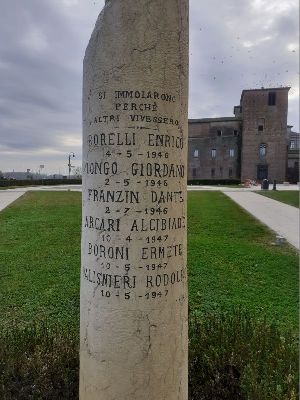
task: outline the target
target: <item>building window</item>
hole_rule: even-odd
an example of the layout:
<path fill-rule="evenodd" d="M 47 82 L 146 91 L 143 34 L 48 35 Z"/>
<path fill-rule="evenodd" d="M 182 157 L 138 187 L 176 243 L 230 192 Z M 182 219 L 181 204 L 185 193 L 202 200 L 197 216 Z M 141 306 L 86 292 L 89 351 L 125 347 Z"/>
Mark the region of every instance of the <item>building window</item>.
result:
<path fill-rule="evenodd" d="M 197 150 L 194 150 L 194 157 L 197 158 L 198 158 L 199 154 L 199 150 L 195 149 Z"/>
<path fill-rule="evenodd" d="M 215 170 L 213 167 L 211 170 L 211 177 L 214 178 L 215 176 Z"/>
<path fill-rule="evenodd" d="M 276 92 L 269 92 L 268 95 L 268 105 L 271 106 L 275 106 L 276 104 Z"/>
<path fill-rule="evenodd" d="M 235 150 L 234 149 L 230 149 L 229 152 L 230 157 L 234 157 L 235 155 Z"/>
<path fill-rule="evenodd" d="M 263 132 L 265 127 L 265 120 L 264 118 L 260 118 L 259 120 L 258 118 L 258 132 Z"/>
<path fill-rule="evenodd" d="M 197 169 L 195 168 L 193 168 L 192 173 L 193 177 L 196 177 L 197 173 Z"/>
<path fill-rule="evenodd" d="M 266 144 L 262 143 L 261 145 L 260 143 L 259 152 L 260 157 L 265 157 L 266 155 L 266 146 L 267 148 Z"/>
<path fill-rule="evenodd" d="M 222 130 L 217 130 L 217 136 L 222 136 Z"/>
<path fill-rule="evenodd" d="M 295 149 L 296 145 L 295 147 L 295 141 L 293 140 L 291 141 L 290 142 L 290 149 Z"/>
<path fill-rule="evenodd" d="M 234 136 L 238 136 L 238 130 L 234 130 L 233 132 Z"/>
<path fill-rule="evenodd" d="M 223 167 L 220 167 L 220 177 L 223 177 Z"/>
<path fill-rule="evenodd" d="M 233 174 L 233 172 L 232 168 L 229 168 L 229 178 L 231 178 Z"/>
<path fill-rule="evenodd" d="M 211 152 L 211 158 L 214 159 L 216 158 L 216 149 L 212 149 Z"/>

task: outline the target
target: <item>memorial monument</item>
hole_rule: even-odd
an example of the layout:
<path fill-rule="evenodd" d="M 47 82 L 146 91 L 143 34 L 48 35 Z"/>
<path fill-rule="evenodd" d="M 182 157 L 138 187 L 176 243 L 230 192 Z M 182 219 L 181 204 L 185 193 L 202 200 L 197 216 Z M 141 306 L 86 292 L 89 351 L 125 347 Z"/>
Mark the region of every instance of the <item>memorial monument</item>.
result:
<path fill-rule="evenodd" d="M 100 15 L 86 51 L 83 78 L 83 189 L 81 291 L 80 400 L 187 400 L 188 372 L 188 338 L 186 246 L 187 122 L 188 76 L 188 0 L 108 0 Z"/>

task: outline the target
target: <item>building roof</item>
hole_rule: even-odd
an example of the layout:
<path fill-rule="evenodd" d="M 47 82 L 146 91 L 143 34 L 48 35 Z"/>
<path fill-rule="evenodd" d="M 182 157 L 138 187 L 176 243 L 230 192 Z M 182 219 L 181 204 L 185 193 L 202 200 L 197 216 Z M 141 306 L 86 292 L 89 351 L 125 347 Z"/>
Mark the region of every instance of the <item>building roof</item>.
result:
<path fill-rule="evenodd" d="M 232 117 L 228 117 L 210 118 L 194 119 L 190 119 L 187 121 L 191 124 L 198 123 L 202 123 L 219 122 L 232 122 L 230 121 L 238 122 L 242 121 L 242 119 L 238 117 L 234 117 L 234 116 Z"/>
<path fill-rule="evenodd" d="M 242 91 L 241 98 L 240 102 L 242 102 L 243 97 L 244 93 L 248 92 L 270 91 L 286 90 L 288 91 L 292 88 L 288 86 L 286 87 L 280 87 L 266 88 L 262 87 L 259 89 L 245 89 Z"/>

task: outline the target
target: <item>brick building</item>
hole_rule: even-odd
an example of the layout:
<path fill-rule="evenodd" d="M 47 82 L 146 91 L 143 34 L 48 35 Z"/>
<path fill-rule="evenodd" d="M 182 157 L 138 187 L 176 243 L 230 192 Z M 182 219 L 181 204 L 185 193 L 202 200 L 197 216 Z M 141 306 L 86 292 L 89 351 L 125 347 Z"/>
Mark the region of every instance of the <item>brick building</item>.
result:
<path fill-rule="evenodd" d="M 188 156 L 189 174 L 188 172 L 189 180 L 202 179 L 208 180 L 213 179 L 240 179 L 240 171 L 241 167 L 240 162 L 241 135 L 242 131 L 242 119 L 231 117 L 224 118 L 217 118 L 194 120 L 189 120 L 189 152 Z"/>
<path fill-rule="evenodd" d="M 287 181 L 292 182 L 298 182 L 299 180 L 299 154 L 300 146 L 299 133 L 297 132 L 292 131 L 293 126 L 288 126 L 288 150 L 287 173 Z"/>
<path fill-rule="evenodd" d="M 282 182 L 292 175 L 288 173 L 288 167 L 294 169 L 293 182 L 296 178 L 297 165 L 296 154 L 296 145 L 299 152 L 299 134 L 291 131 L 288 127 L 287 123 L 289 87 L 280 88 L 243 90 L 239 106 L 234 107 L 234 117 L 195 119 L 189 120 L 189 129 L 188 180 L 217 180 L 228 179 L 244 181 L 248 179 L 260 181 L 265 178 Z M 295 147 L 292 159 L 290 146 Z M 291 138 L 292 133 L 294 138 L 298 135 L 298 142 Z"/>

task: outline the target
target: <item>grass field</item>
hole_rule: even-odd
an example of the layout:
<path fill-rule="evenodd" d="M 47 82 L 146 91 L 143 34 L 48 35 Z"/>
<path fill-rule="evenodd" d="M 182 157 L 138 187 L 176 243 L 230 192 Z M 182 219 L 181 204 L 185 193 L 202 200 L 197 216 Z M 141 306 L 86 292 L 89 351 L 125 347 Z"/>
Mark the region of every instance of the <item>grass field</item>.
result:
<path fill-rule="evenodd" d="M 263 195 L 270 198 L 290 205 L 299 208 L 299 191 L 257 191 L 256 193 Z"/>
<path fill-rule="evenodd" d="M 80 254 L 81 194 L 70 192 L 61 193 L 53 192 L 28 192 L 0 214 L 0 302 L 1 306 L 0 319 L 0 324 L 9 324 L 13 321 L 24 323 L 39 319 L 57 323 L 78 329 L 79 319 L 79 296 Z"/>
<path fill-rule="evenodd" d="M 189 192 L 188 210 L 189 214 L 188 237 L 189 292 L 191 305 L 203 309 L 227 309 L 234 305 L 253 311 L 257 316 L 266 316 L 268 320 L 278 321 L 282 326 L 297 328 L 298 324 L 298 307 L 297 303 L 298 289 L 298 258 L 296 252 L 288 247 L 280 248 L 270 245 L 275 238 L 270 231 L 232 202 L 221 193 L 215 192 Z"/>
<path fill-rule="evenodd" d="M 271 247 L 272 234 L 238 207 L 220 192 L 190 192 L 188 208 L 189 219 L 188 236 L 189 293 L 190 311 L 189 378 L 189 400 L 296 400 L 298 391 L 298 359 L 297 338 L 298 314 L 298 258 L 296 252 L 287 246 L 280 248 Z M 28 192 L 0 214 L 0 398 L 6 400 L 49 399 L 78 399 L 79 357 L 78 359 L 81 194 L 74 192 Z"/>
<path fill-rule="evenodd" d="M 196 308 L 200 312 L 216 310 L 226 310 L 234 306 L 244 308 L 271 321 L 278 321 L 281 326 L 297 329 L 298 323 L 297 299 L 298 293 L 298 259 L 295 251 L 287 247 L 275 248 L 271 244 L 273 238 L 270 232 L 227 198 L 221 192 L 190 192 L 188 208 L 189 219 L 188 232 L 189 297 L 191 310 Z M 0 214 L 0 323 L 9 325 L 13 319 L 25 324 L 29 321 L 38 319 L 51 321 L 77 329 L 79 318 L 80 239 L 81 209 L 81 194 L 72 192 L 29 192 Z"/>

